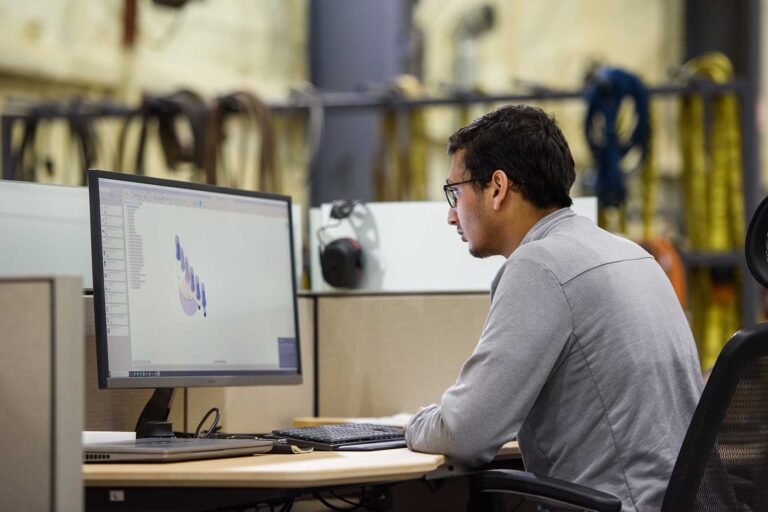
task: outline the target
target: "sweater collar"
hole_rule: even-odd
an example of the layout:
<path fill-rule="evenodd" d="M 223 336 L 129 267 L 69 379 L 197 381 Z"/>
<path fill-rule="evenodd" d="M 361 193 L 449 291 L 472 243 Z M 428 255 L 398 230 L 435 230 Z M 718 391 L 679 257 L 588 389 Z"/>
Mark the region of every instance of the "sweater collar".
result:
<path fill-rule="evenodd" d="M 576 216 L 576 213 L 568 207 L 565 207 L 557 210 L 547 215 L 541 219 L 530 229 L 521 242 L 520 246 L 533 241 L 539 240 L 547 236 L 557 224 L 566 219 Z"/>
<path fill-rule="evenodd" d="M 523 239 L 520 246 L 533 241 L 539 240 L 545 237 L 563 220 L 577 216 L 568 206 L 557 210 L 540 219 L 529 231 Z M 493 280 L 490 287 L 491 297 L 492 299 L 499 282 L 506 268 L 506 265 L 502 265 Z M 514 251 L 510 257 L 511 259 L 514 255 Z"/>

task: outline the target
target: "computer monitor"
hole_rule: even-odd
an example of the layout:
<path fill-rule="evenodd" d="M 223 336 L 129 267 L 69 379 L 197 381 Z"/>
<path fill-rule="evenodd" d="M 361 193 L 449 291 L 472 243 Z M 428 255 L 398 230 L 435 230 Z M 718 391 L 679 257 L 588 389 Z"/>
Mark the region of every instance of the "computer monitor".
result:
<path fill-rule="evenodd" d="M 290 197 L 102 171 L 89 171 L 89 184 L 94 301 L 99 388 L 157 388 L 136 426 L 140 436 L 147 421 L 166 419 L 174 387 L 249 385 L 301 383 L 301 373 Z"/>

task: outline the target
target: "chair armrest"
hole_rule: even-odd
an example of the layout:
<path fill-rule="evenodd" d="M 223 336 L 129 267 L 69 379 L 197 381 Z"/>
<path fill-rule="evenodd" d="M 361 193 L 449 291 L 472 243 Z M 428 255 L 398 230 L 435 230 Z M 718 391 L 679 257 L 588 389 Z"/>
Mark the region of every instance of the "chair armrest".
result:
<path fill-rule="evenodd" d="M 566 510 L 586 510 L 598 512 L 620 512 L 622 505 L 620 499 L 613 495 L 583 486 L 551 478 L 539 476 L 523 471 L 499 469 L 483 471 L 477 474 L 474 482 L 475 490 L 481 492 L 497 492 L 517 494 L 528 497 L 533 501 L 560 507 Z"/>

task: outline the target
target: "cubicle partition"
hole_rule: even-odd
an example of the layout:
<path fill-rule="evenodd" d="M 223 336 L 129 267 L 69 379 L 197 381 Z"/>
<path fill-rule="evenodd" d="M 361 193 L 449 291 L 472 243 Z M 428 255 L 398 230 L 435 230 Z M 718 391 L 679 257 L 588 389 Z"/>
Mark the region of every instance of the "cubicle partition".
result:
<path fill-rule="evenodd" d="M 303 383 L 298 385 L 209 388 L 188 388 L 185 424 L 184 390 L 178 390 L 169 416 L 176 430 L 193 430 L 209 408 L 216 406 L 222 409 L 221 427 L 230 432 L 262 432 L 291 425 L 293 418 L 317 415 L 337 417 L 376 417 L 415 412 L 420 407 L 440 400 L 442 392 L 455 381 L 462 364 L 474 349 L 486 317 L 489 303 L 488 293 L 438 293 L 434 294 L 387 294 L 307 295 L 299 297 L 299 313 Z M 85 430 L 133 430 L 137 417 L 152 391 L 123 389 L 101 390 L 97 386 L 96 356 L 92 297 L 85 297 L 86 324 L 85 379 L 86 385 Z"/>
<path fill-rule="evenodd" d="M 421 406 L 439 400 L 443 390 L 454 382 L 463 361 L 472 352 L 487 312 L 488 296 L 484 293 L 445 294 L 309 295 L 298 298 L 304 383 L 300 385 L 188 389 L 186 411 L 183 392 L 178 392 L 170 415 L 176 429 L 192 430 L 209 407 L 221 407 L 223 428 L 231 432 L 261 432 L 290 425 L 294 418 L 314 415 L 355 417 L 382 416 L 415 411 Z M 80 279 L 0 279 L 0 391 L 7 421 L 0 424 L 0 503 L 10 510 L 82 510 L 81 430 L 130 431 L 152 390 L 98 389 L 92 296 L 83 297 Z M 398 503 L 416 504 L 426 488 L 420 483 L 397 487 Z M 421 472 L 433 471 L 442 463 L 421 454 L 412 454 Z M 355 472 L 355 464 L 335 457 L 334 471 Z M 320 455 L 309 467 L 328 467 L 329 460 Z M 454 481 L 451 488 L 466 493 L 466 482 Z M 409 455 L 399 455 L 400 464 L 407 464 Z M 433 502 L 437 497 L 430 492 L 423 500 Z M 93 487 L 95 473 L 86 471 Z M 212 497 L 228 496 L 224 490 Z M 396 469 L 400 479 L 404 469 Z"/>
<path fill-rule="evenodd" d="M 0 424 L 0 506 L 3 510 L 43 511 L 66 510 L 83 510 L 80 432 L 82 428 L 83 394 L 83 372 L 82 363 L 83 343 L 82 280 L 78 277 L 0 278 L 0 402 L 3 408 L 3 420 Z"/>
<path fill-rule="evenodd" d="M 298 302 L 303 382 L 299 385 L 282 385 L 243 387 L 188 388 L 185 413 L 184 389 L 177 390 L 172 406 L 169 419 L 177 430 L 193 431 L 200 420 L 211 407 L 220 407 L 222 414 L 220 426 L 228 432 L 263 432 L 290 425 L 293 417 L 312 415 L 314 395 L 314 297 L 300 297 Z M 95 327 L 93 315 L 93 298 L 87 295 L 84 300 L 86 320 L 85 380 L 86 384 L 85 430 L 133 431 L 142 408 L 153 391 L 145 389 L 99 389 L 97 376 Z"/>
<path fill-rule="evenodd" d="M 458 294 L 423 294 L 329 295 L 317 297 L 318 411 L 319 416 L 346 417 L 376 417 L 393 415 L 401 412 L 414 413 L 422 406 L 439 402 L 442 392 L 455 382 L 462 364 L 472 352 L 476 344 L 488 311 L 489 297 L 487 293 L 462 293 Z"/>
<path fill-rule="evenodd" d="M 140 389 L 99 390 L 98 383 L 94 311 L 93 295 L 83 297 L 85 321 L 85 405 L 84 430 L 91 431 L 133 431 L 140 412 L 152 394 L 152 390 Z M 172 412 L 181 415 L 181 402 L 173 404 Z"/>

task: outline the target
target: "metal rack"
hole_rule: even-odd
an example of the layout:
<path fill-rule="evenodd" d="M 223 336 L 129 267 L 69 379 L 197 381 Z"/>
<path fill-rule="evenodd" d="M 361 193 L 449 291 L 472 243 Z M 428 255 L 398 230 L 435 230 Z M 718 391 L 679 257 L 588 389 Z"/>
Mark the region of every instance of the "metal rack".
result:
<path fill-rule="evenodd" d="M 328 110 L 358 110 L 365 109 L 406 111 L 417 108 L 478 104 L 519 103 L 558 100 L 584 100 L 585 90 L 557 90 L 543 89 L 521 94 L 484 94 L 470 91 L 437 97 L 408 98 L 390 90 L 377 91 L 337 92 L 317 92 L 297 96 L 289 101 L 268 103 L 270 110 L 276 114 L 287 114 L 319 107 Z M 740 99 L 743 166 L 743 190 L 746 221 L 750 219 L 761 198 L 758 163 L 757 137 L 754 116 L 756 91 L 751 83 L 738 81 L 725 84 L 693 81 L 683 85 L 666 85 L 647 87 L 648 94 L 652 97 L 698 94 L 709 98 L 725 92 L 734 92 Z M 109 102 L 78 102 L 58 102 L 22 104 L 14 105 L 0 116 L 2 178 L 12 180 L 14 165 L 11 136 L 15 124 L 33 116 L 39 119 L 127 118 L 138 114 L 139 110 Z M 714 253 L 690 252 L 682 255 L 685 263 L 689 267 L 723 265 L 740 267 L 744 276 L 741 297 L 742 326 L 752 326 L 758 320 L 758 286 L 750 279 L 743 253 Z"/>

